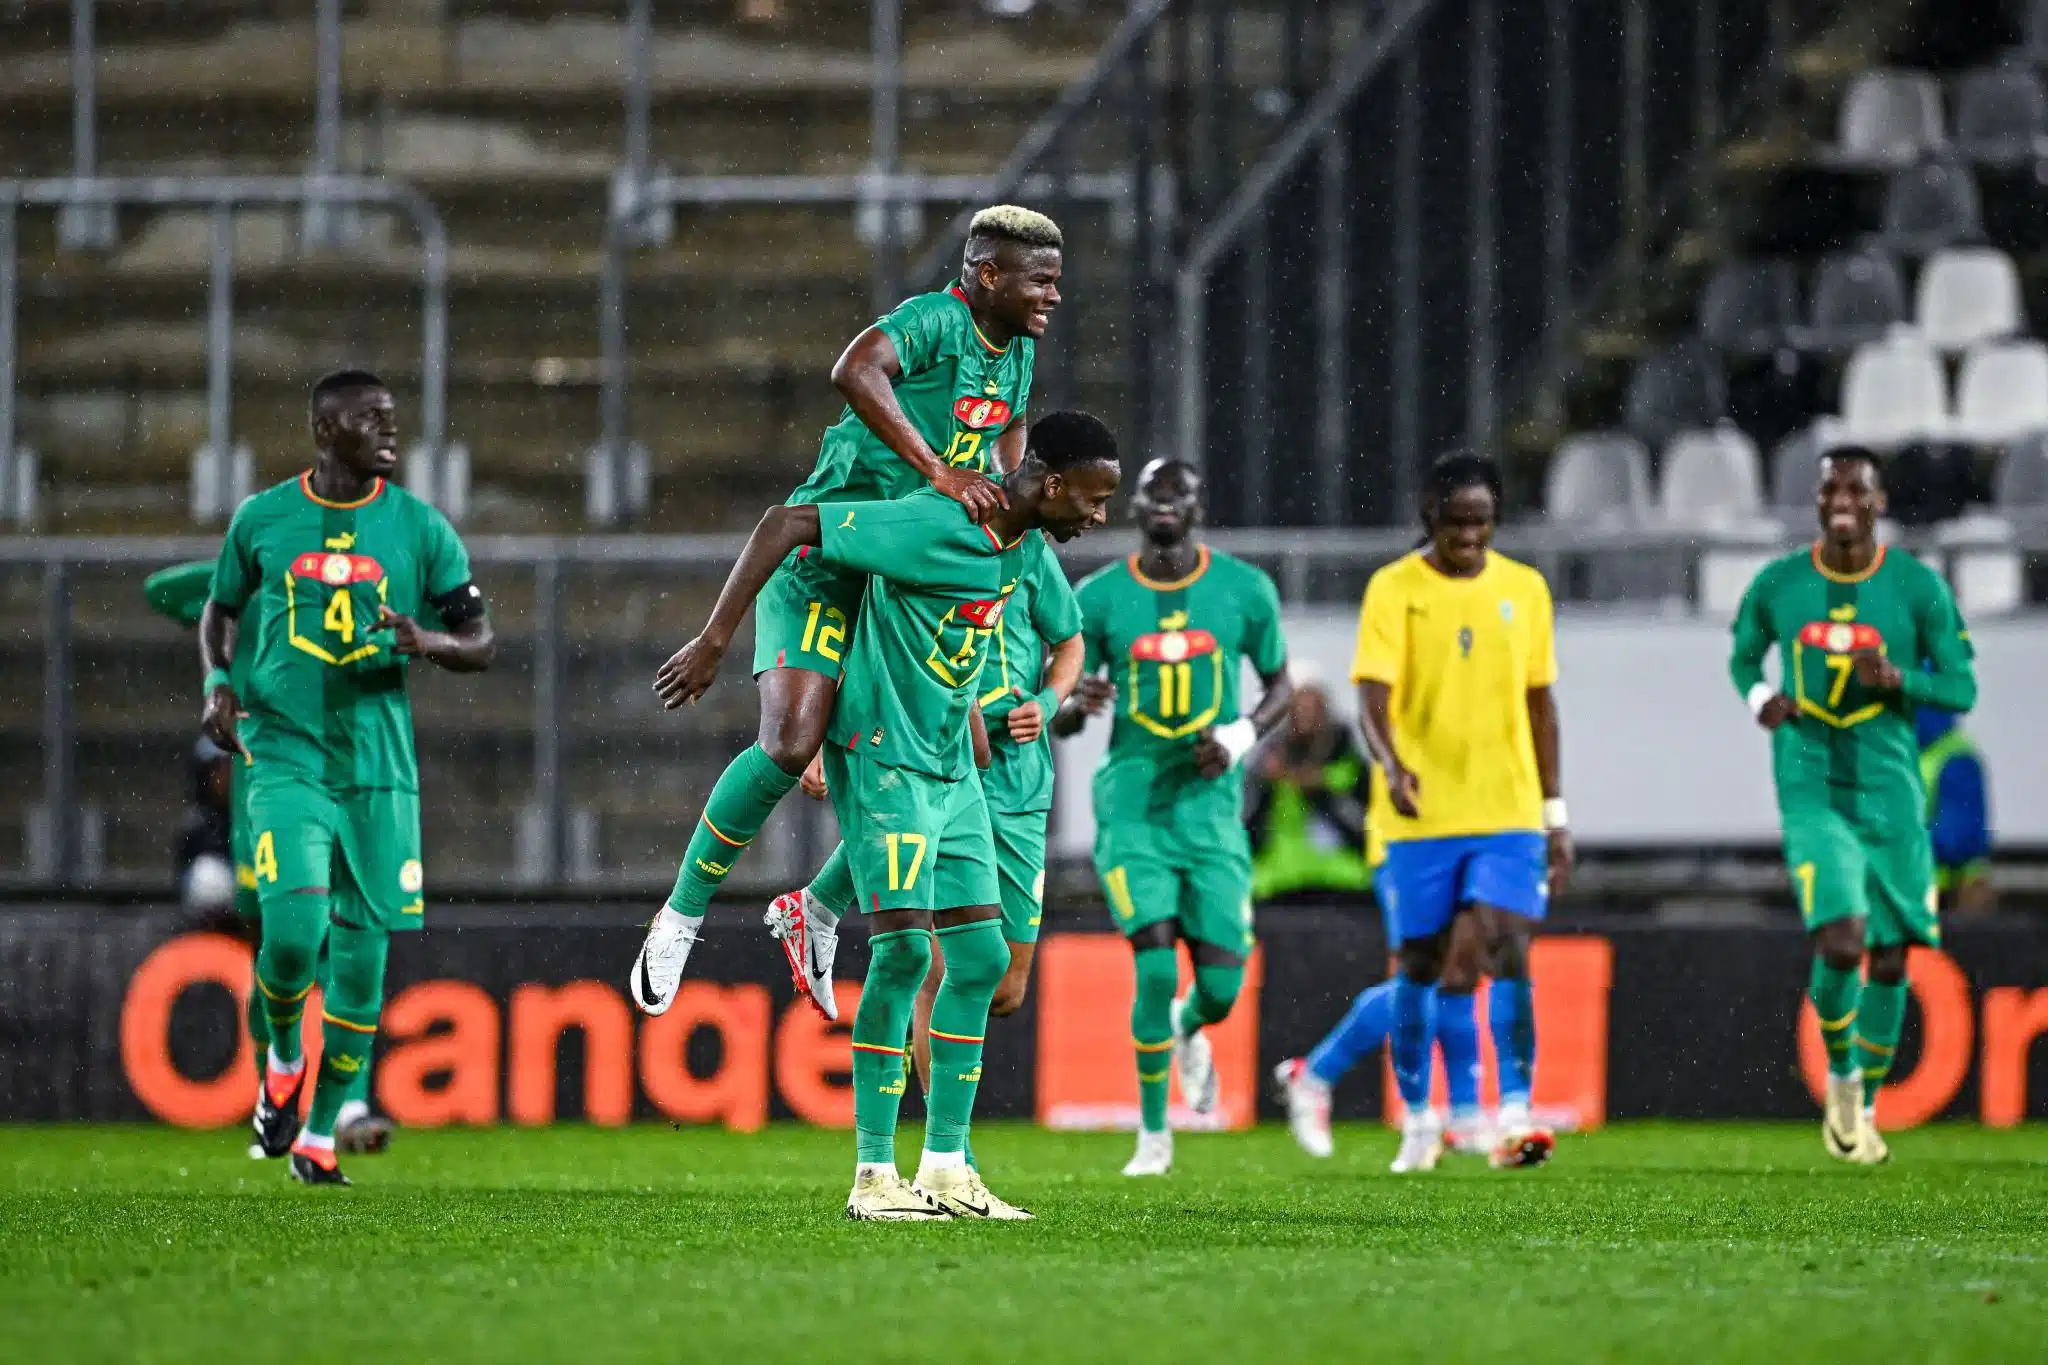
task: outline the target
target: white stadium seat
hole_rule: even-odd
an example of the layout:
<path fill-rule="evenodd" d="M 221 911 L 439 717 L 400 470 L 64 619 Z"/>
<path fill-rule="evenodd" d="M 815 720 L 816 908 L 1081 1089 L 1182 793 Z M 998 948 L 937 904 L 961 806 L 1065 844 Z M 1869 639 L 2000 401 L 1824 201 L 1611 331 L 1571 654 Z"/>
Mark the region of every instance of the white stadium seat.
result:
<path fill-rule="evenodd" d="M 1584 433 L 1566 439 L 1555 451 L 1546 476 L 1546 509 L 1551 520 L 1608 525 L 1629 525 L 1644 520 L 1650 507 L 1648 454 L 1640 442 L 1622 432 Z"/>
<path fill-rule="evenodd" d="M 1902 333 L 1884 341 L 1861 347 L 1852 355 L 1843 378 L 1838 444 L 1852 443 L 1884 448 L 1943 433 L 1946 426 L 1947 398 L 1945 377 L 1938 355 L 1918 334 Z"/>
<path fill-rule="evenodd" d="M 2048 430 L 2048 345 L 2029 338 L 1993 342 L 1974 347 L 1965 356 L 1958 381 L 1952 432 L 1955 439 L 1983 444 L 2005 443 Z"/>
<path fill-rule="evenodd" d="M 1760 459 L 1754 442 L 1738 428 L 1724 424 L 1714 429 L 1681 433 L 1663 452 L 1659 506 L 1664 520 L 1672 525 L 1705 528 L 1733 526 L 1752 522 L 1762 513 Z"/>
<path fill-rule="evenodd" d="M 1918 327 L 1932 346 L 1954 352 L 1982 341 L 2010 335 L 2024 330 L 2019 276 L 2011 257 L 1993 247 L 1948 248 L 1935 254 L 1924 266 L 1917 289 L 1916 314 Z"/>
<path fill-rule="evenodd" d="M 1932 76 L 1920 72 L 1881 69 L 1858 73 L 1839 107 L 1837 144 L 1828 151 L 1828 159 L 1839 165 L 1855 168 L 1887 168 L 1907 165 L 1943 143 L 1940 87 Z"/>

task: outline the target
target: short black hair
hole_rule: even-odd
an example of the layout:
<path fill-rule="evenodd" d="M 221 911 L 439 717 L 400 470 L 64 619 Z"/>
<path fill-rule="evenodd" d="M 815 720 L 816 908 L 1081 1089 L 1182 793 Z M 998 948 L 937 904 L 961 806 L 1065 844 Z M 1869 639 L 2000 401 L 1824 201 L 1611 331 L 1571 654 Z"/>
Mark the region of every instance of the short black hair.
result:
<path fill-rule="evenodd" d="M 316 420 L 329 400 L 348 392 L 374 388 L 388 390 L 389 386 L 376 375 L 365 370 L 345 369 L 330 373 L 316 382 L 311 391 L 309 399 L 309 413 Z"/>
<path fill-rule="evenodd" d="M 1863 463 L 1869 467 L 1880 488 L 1884 486 L 1885 463 L 1875 450 L 1865 446 L 1854 444 L 1845 444 L 1824 450 L 1820 458 L 1822 463 Z"/>
<path fill-rule="evenodd" d="M 1459 450 L 1445 453 L 1433 461 L 1423 487 L 1421 512 L 1425 530 L 1433 531 L 1432 511 L 1456 493 L 1466 488 L 1483 487 L 1492 495 L 1497 517 L 1503 498 L 1503 482 L 1499 464 L 1493 457 L 1477 452 Z"/>
<path fill-rule="evenodd" d="M 1079 465 L 1096 462 L 1119 465 L 1120 457 L 1115 437 L 1105 422 L 1089 413 L 1063 409 L 1032 421 L 1027 432 L 1025 458 L 1040 463 L 1050 472 L 1065 472 Z"/>

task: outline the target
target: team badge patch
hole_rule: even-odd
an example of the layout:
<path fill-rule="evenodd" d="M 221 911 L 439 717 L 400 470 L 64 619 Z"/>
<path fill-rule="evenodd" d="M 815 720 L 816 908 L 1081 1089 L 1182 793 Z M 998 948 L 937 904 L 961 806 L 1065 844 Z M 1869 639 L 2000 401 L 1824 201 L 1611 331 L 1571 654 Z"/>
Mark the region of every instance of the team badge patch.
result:
<path fill-rule="evenodd" d="M 423 888 L 424 881 L 423 866 L 420 860 L 415 859 L 404 862 L 399 873 L 399 883 L 402 891 L 409 894 L 419 893 Z"/>
<path fill-rule="evenodd" d="M 1007 425 L 1012 412 L 1010 404 L 1003 399 L 970 395 L 958 398 L 953 410 L 956 419 L 969 429 L 978 431 Z"/>

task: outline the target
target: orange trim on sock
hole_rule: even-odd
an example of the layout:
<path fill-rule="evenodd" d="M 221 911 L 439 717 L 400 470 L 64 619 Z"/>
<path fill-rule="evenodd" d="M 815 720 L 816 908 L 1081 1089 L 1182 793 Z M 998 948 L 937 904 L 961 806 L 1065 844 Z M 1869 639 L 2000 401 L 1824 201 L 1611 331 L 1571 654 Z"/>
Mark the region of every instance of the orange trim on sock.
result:
<path fill-rule="evenodd" d="M 737 841 L 726 835 L 711 822 L 707 814 L 700 817 L 704 826 L 712 832 L 716 838 L 729 846 L 736 848 L 744 848 L 748 846 L 747 841 Z"/>
<path fill-rule="evenodd" d="M 1150 1073 L 1140 1070 L 1137 1075 L 1141 1083 L 1150 1083 L 1166 1081 L 1170 1075 L 1170 1068 L 1156 1073 Z"/>
<path fill-rule="evenodd" d="M 321 1017 L 324 1024 L 333 1024 L 355 1033 L 375 1035 L 378 1028 L 374 1025 L 364 1025 L 340 1018 L 324 1011 Z"/>
<path fill-rule="evenodd" d="M 289 995 L 280 995 L 263 982 L 259 974 L 255 979 L 255 984 L 265 997 L 280 1004 L 295 1003 L 304 999 L 309 995 L 315 983 L 310 982 L 299 992 Z"/>
<path fill-rule="evenodd" d="M 1158 1043 L 1148 1043 L 1133 1038 L 1133 1044 L 1136 1050 L 1143 1053 L 1153 1053 L 1170 1050 L 1174 1045 L 1171 1039 Z"/>
<path fill-rule="evenodd" d="M 974 1044 L 980 1044 L 984 1042 L 984 1036 L 955 1035 L 935 1029 L 930 1029 L 929 1034 L 932 1038 L 961 1043 Z"/>
<path fill-rule="evenodd" d="M 904 1048 L 891 1048 L 875 1045 L 853 1042 L 850 1047 L 856 1051 L 865 1051 L 885 1055 L 900 1056 L 904 1055 Z"/>
<path fill-rule="evenodd" d="M 1889 1056 L 1895 1052 L 1895 1048 L 1877 1044 L 1859 1036 L 1856 1041 L 1857 1045 L 1868 1050 L 1884 1055 Z"/>

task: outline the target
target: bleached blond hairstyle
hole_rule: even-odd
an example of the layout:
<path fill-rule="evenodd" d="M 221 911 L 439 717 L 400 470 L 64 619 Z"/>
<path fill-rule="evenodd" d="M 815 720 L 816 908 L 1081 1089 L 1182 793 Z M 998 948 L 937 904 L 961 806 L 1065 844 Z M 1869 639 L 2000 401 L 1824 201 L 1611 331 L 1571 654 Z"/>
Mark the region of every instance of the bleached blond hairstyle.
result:
<path fill-rule="evenodd" d="M 968 259 L 976 259 L 975 244 L 979 241 L 1008 241 L 1031 248 L 1063 249 L 1063 234 L 1057 224 L 1046 215 L 1021 206 L 1005 204 L 985 208 L 973 215 L 968 232 Z"/>

